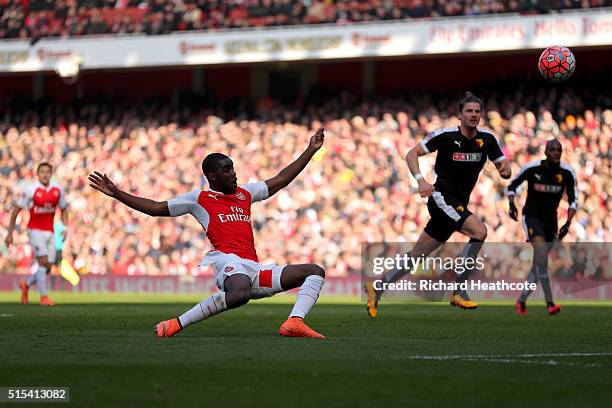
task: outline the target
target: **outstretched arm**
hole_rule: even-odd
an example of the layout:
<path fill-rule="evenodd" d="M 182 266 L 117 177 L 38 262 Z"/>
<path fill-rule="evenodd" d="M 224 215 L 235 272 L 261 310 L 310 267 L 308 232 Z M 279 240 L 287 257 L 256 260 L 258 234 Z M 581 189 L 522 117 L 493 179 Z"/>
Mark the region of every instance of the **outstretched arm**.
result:
<path fill-rule="evenodd" d="M 297 176 L 305 167 L 317 151 L 322 147 L 324 140 L 324 128 L 319 128 L 311 138 L 308 146 L 306 149 L 297 159 L 282 170 L 274 177 L 265 181 L 268 188 L 268 195 L 270 197 L 293 181 Z"/>
<path fill-rule="evenodd" d="M 151 216 L 170 216 L 167 201 L 160 202 L 140 197 L 134 196 L 117 188 L 113 182 L 104 174 L 95 171 L 88 176 L 91 187 L 121 202 L 131 208 Z"/>

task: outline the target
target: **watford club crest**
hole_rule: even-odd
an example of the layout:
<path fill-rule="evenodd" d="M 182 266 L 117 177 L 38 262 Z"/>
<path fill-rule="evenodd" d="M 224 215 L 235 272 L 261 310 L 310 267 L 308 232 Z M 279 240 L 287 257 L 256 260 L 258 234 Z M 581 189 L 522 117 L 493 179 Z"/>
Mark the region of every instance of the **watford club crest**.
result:
<path fill-rule="evenodd" d="M 484 143 L 483 139 L 479 138 L 475 139 L 475 141 L 478 147 L 482 149 L 482 148 L 484 144 Z"/>
<path fill-rule="evenodd" d="M 534 231 L 533 228 L 528 228 L 528 234 L 529 236 L 533 235 Z"/>
<path fill-rule="evenodd" d="M 456 207 L 456 210 L 461 213 L 464 211 L 464 207 L 461 205 L 460 205 Z"/>
<path fill-rule="evenodd" d="M 557 183 L 561 183 L 563 180 L 562 174 L 556 174 L 556 179 Z"/>

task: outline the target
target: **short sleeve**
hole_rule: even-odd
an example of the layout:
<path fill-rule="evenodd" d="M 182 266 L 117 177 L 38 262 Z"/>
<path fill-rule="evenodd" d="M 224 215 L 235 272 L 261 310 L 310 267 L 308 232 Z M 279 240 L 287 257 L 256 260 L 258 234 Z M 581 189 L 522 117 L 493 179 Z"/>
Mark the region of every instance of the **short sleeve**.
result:
<path fill-rule="evenodd" d="M 447 129 L 440 129 L 429 134 L 425 139 L 420 142 L 426 152 L 429 153 L 436 151 L 440 148 L 445 140 L 445 136 Z"/>
<path fill-rule="evenodd" d="M 497 163 L 501 161 L 507 159 L 502 151 L 498 141 L 496 137 L 492 134 L 488 133 L 489 138 L 491 143 L 488 143 L 488 149 L 487 153 L 489 160 L 493 162 L 493 163 Z"/>
<path fill-rule="evenodd" d="M 187 214 L 193 214 L 195 209 L 198 204 L 198 198 L 200 194 L 200 190 L 195 190 L 168 200 L 168 206 L 169 212 L 172 217 L 175 217 Z"/>
<path fill-rule="evenodd" d="M 32 206 L 32 202 L 33 190 L 31 185 L 25 185 L 19 190 L 16 201 L 16 205 L 21 208 L 27 210 Z"/>
<path fill-rule="evenodd" d="M 249 192 L 251 196 L 251 203 L 264 200 L 269 198 L 269 193 L 267 185 L 264 181 L 260 181 L 262 182 L 250 183 L 240 186 Z"/>

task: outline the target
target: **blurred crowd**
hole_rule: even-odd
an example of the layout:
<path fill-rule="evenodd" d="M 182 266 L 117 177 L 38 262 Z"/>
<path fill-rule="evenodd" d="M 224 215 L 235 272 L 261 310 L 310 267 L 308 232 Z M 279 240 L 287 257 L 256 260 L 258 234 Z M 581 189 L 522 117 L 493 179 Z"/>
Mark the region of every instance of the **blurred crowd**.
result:
<path fill-rule="evenodd" d="M 87 174 L 95 169 L 106 174 L 123 190 L 157 200 L 165 200 L 194 189 L 207 188 L 200 166 L 204 156 L 210 152 L 221 151 L 233 158 L 240 183 L 269 179 L 302 152 L 315 128 L 325 126 L 326 143 L 303 172 L 292 184 L 268 201 L 254 204 L 252 220 L 257 251 L 262 262 L 285 263 L 315 262 L 324 266 L 329 276 L 343 276 L 359 272 L 361 242 L 415 241 L 429 218 L 425 201 L 416 192 L 416 185 L 405 164 L 404 154 L 433 129 L 457 125 L 456 98 L 423 93 L 376 99 L 358 99 L 345 92 L 317 103 L 304 102 L 300 105 L 277 104 L 272 100 L 263 101 L 251 111 L 242 108 L 230 116 L 220 105 L 212 108 L 150 103 L 136 106 L 80 102 L 71 107 L 50 106 L 39 111 L 7 109 L 0 122 L 0 196 L 5 198 L 0 209 L 1 271 L 26 270 L 30 261 L 25 230 L 28 212 L 21 212 L 15 237 L 17 244 L 7 251 L 4 245 L 10 210 L 22 183 L 36 179 L 35 166 L 44 159 L 54 164 L 54 179 L 64 186 L 71 213 L 64 254 L 82 273 L 130 275 L 190 275 L 211 273 L 196 266 L 210 246 L 199 225 L 192 217 L 154 218 L 142 215 L 88 187 Z M 482 92 L 487 111 L 482 124 L 495 132 L 516 176 L 523 164 L 543 156 L 544 142 L 556 136 L 564 147 L 563 160 L 573 166 L 578 176 L 579 208 L 566 241 L 612 241 L 612 179 L 611 175 L 612 105 L 610 94 L 577 94 L 569 90 L 559 94 L 553 87 L 507 92 Z M 524 242 L 523 226 L 507 217 L 506 182 L 500 178 L 492 163 L 487 163 L 471 197 L 470 210 L 482 218 L 488 227 L 488 242 Z M 421 168 L 427 180 L 434 182 L 433 166 L 435 155 L 421 157 Z M 559 212 L 561 226 L 566 219 L 567 201 L 563 200 Z M 524 278 L 524 269 L 506 272 Z M 450 240 L 466 240 L 459 233 Z M 516 202 L 524 203 L 524 190 Z"/>
<path fill-rule="evenodd" d="M 574 8 L 606 7 L 611 5 L 611 0 L 231 0 L 227 1 L 213 0 L 0 0 L 0 38 L 32 38 L 114 34 L 144 34 L 151 35 L 166 34 L 177 31 L 327 23 L 345 24 L 354 22 L 505 13 L 535 14 Z"/>

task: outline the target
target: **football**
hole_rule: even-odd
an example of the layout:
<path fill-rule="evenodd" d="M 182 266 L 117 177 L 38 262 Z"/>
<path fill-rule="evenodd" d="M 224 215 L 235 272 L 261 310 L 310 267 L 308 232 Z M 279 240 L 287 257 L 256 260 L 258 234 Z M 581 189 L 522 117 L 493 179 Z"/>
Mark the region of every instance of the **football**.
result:
<path fill-rule="evenodd" d="M 547 80 L 553 82 L 561 82 L 567 80 L 574 72 L 576 65 L 576 60 L 571 50 L 565 47 L 559 46 L 555 46 L 547 48 L 543 51 L 539 58 L 538 64 L 538 68 L 542 76 Z"/>

